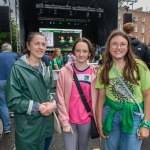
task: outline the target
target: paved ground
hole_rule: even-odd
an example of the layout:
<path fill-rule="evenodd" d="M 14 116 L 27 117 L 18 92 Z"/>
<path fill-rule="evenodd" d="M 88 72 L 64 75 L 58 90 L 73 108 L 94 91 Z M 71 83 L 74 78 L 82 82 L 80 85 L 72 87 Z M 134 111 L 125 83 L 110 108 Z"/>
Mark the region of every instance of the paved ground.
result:
<path fill-rule="evenodd" d="M 12 130 L 11 134 L 8 134 L 4 136 L 0 139 L 0 150 L 15 150 L 14 145 L 14 131 L 13 118 L 11 118 L 12 126 Z M 62 136 L 63 135 L 55 134 L 51 145 L 50 150 L 64 150 L 64 144 Z M 96 150 L 96 148 L 100 148 L 100 150 L 104 150 L 103 143 L 104 142 L 100 142 L 99 139 L 95 139 L 97 140 L 91 140 L 89 146 L 89 150 L 94 150 L 94 149 Z M 142 149 L 140 150 L 150 150 L 150 136 L 148 139 L 143 142 Z M 2 126 L 0 121 L 0 133 L 2 130 Z"/>
<path fill-rule="evenodd" d="M 14 145 L 14 129 L 13 118 L 11 118 L 12 126 L 12 130 L 11 134 L 7 134 L 3 136 L 0 140 L 0 150 L 15 150 Z M 64 144 L 62 135 L 58 134 L 55 134 L 53 138 L 52 143 L 50 149 L 51 150 L 64 150 Z M 99 139 L 95 139 L 97 140 L 91 140 L 89 146 L 89 150 L 92 150 L 100 147 L 101 146 L 102 148 L 102 142 L 101 144 L 99 141 Z M 2 127 L 0 122 L 0 131 L 2 131 Z M 101 149 L 99 150 L 103 150 L 101 147 Z"/>

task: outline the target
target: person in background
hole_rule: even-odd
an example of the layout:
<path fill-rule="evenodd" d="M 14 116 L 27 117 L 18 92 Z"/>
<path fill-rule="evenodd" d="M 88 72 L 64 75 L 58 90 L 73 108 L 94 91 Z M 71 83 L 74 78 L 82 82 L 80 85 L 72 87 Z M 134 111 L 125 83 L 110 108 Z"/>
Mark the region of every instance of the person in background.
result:
<path fill-rule="evenodd" d="M 51 62 L 52 70 L 56 70 L 57 71 L 53 71 L 53 75 L 55 82 L 57 80 L 59 72 L 58 72 L 62 67 L 63 62 L 62 61 L 62 56 L 60 48 L 56 48 L 53 53 L 52 58 L 53 58 Z"/>
<path fill-rule="evenodd" d="M 63 66 L 68 62 L 69 56 L 68 58 L 68 54 L 69 53 L 65 52 L 62 54 Z"/>
<path fill-rule="evenodd" d="M 73 53 L 69 53 L 68 55 L 69 59 L 68 57 L 68 62 L 75 62 L 76 58 Z"/>
<path fill-rule="evenodd" d="M 27 54 L 22 56 L 13 66 L 6 84 L 6 98 L 9 109 L 14 112 L 15 136 L 15 140 L 16 150 L 48 150 L 54 131 L 54 117 L 52 113 L 56 106 L 55 100 L 51 100 L 51 94 L 54 87 L 54 83 L 52 75 L 52 71 L 49 66 L 49 64 L 46 64 L 42 59 L 45 53 L 46 49 L 46 39 L 41 33 L 37 32 L 31 32 L 28 36 L 26 44 L 27 48 Z"/>
<path fill-rule="evenodd" d="M 97 105 L 97 119 L 98 127 L 100 135 L 105 141 L 105 150 L 140 150 L 143 138 L 144 139 L 149 136 L 150 120 L 150 108 L 149 110 L 150 102 L 150 72 L 148 68 L 144 62 L 138 59 L 134 58 L 132 53 L 130 41 L 128 37 L 124 32 L 118 31 L 113 31 L 109 37 L 107 41 L 106 48 L 104 54 L 104 62 L 102 67 L 98 71 L 96 87 L 99 91 L 99 97 Z M 122 84 L 118 78 L 120 76 L 132 94 L 135 98 L 137 102 L 131 97 Z M 139 113 L 139 108 L 143 109 L 144 113 L 144 117 L 142 120 L 142 113 Z"/>
<path fill-rule="evenodd" d="M 45 54 L 42 59 L 45 61 L 43 62 L 47 62 L 45 63 L 50 64 L 50 58 L 48 54 Z"/>
<path fill-rule="evenodd" d="M 131 43 L 132 49 L 134 54 L 146 63 L 149 69 L 150 69 L 150 48 L 145 44 L 139 41 L 134 35 L 134 30 L 135 26 L 134 23 L 130 22 L 125 24 L 124 23 L 123 28 L 124 32 L 129 35 L 129 36 Z"/>
<path fill-rule="evenodd" d="M 66 43 L 65 37 L 63 35 L 61 36 L 60 37 L 60 41 L 58 42 L 62 43 Z"/>
<path fill-rule="evenodd" d="M 56 48 L 53 53 L 52 58 L 53 58 L 51 64 L 52 62 L 52 69 L 55 70 L 60 70 L 62 66 L 62 61 L 61 54 L 62 56 L 60 48 Z"/>
<path fill-rule="evenodd" d="M 10 121 L 9 112 L 7 105 L 6 106 L 5 91 L 6 81 L 12 67 L 12 66 L 18 58 L 18 55 L 16 53 L 12 52 L 12 47 L 9 43 L 5 43 L 1 46 L 0 61 L 0 118 L 2 119 L 3 127 L 3 133 L 9 133 L 11 130 L 11 125 Z"/>
<path fill-rule="evenodd" d="M 63 130 L 63 134 L 65 143 L 65 150 L 76 150 L 76 148 L 79 150 L 88 150 L 88 145 L 90 137 L 91 123 L 91 117 L 90 119 L 89 114 L 86 110 L 84 106 L 77 88 L 75 82 L 73 78 L 73 73 L 75 72 L 87 101 L 90 107 L 93 111 L 92 113 L 95 118 L 95 109 L 97 101 L 97 91 L 95 88 L 96 79 L 96 75 L 94 72 L 94 68 L 87 63 L 87 60 L 91 60 L 94 56 L 94 50 L 91 43 L 88 39 L 84 38 L 79 38 L 74 44 L 72 51 L 76 58 L 76 62 L 68 62 L 60 71 L 59 76 L 57 80 L 57 86 L 56 91 L 58 98 L 58 116 Z"/>
<path fill-rule="evenodd" d="M 73 38 L 73 36 L 69 36 L 68 44 L 69 43 L 71 44 L 75 42 Z"/>

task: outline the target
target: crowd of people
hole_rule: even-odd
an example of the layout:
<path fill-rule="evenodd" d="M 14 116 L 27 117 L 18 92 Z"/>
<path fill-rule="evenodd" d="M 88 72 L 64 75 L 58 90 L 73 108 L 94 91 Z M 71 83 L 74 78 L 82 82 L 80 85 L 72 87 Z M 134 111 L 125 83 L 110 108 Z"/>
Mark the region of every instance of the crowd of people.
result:
<path fill-rule="evenodd" d="M 54 118 L 53 111 L 58 110 L 58 117 L 62 130 L 65 146 L 65 150 L 88 150 L 88 144 L 90 139 L 91 125 L 91 115 L 94 117 L 100 137 L 104 140 L 105 150 L 129 150 L 133 149 L 140 150 L 143 139 L 148 138 L 150 126 L 150 69 L 150 48 L 136 39 L 133 34 L 134 24 L 129 23 L 124 25 L 123 31 L 114 30 L 109 36 L 106 42 L 105 50 L 100 55 L 100 66 L 94 66 L 89 63 L 95 56 L 95 51 L 92 44 L 89 39 L 83 37 L 78 39 L 74 44 L 72 48 L 72 52 L 64 63 L 62 57 L 60 48 L 55 48 L 52 61 L 46 54 L 46 39 L 40 32 L 33 32 L 29 33 L 26 44 L 26 54 L 18 58 L 17 54 L 13 53 L 10 44 L 4 43 L 1 48 L 0 57 L 0 114 L 3 124 L 4 134 L 11 133 L 9 111 L 14 112 L 15 134 L 15 140 L 16 150 L 48 150 L 52 140 L 54 132 Z M 83 94 L 88 105 L 92 111 L 87 112 L 83 100 Z M 83 92 L 82 96 L 76 81 L 77 79 Z M 56 93 L 55 97 L 52 93 Z M 57 102 L 54 98 L 57 97 Z"/>

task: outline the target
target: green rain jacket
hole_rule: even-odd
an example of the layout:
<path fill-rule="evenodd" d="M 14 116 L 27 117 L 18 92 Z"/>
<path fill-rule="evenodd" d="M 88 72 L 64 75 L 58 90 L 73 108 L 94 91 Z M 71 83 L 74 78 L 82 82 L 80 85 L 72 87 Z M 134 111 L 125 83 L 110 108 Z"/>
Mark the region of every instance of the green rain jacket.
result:
<path fill-rule="evenodd" d="M 24 61 L 20 58 L 14 65 L 12 68 L 9 78 L 7 81 L 6 89 L 6 93 L 7 103 L 10 110 L 14 112 L 15 135 L 16 146 L 16 150 L 44 150 L 45 138 L 50 137 L 52 136 L 54 132 L 53 113 L 47 117 L 43 116 L 39 113 L 32 115 L 27 114 L 28 110 L 33 108 L 29 108 L 29 104 L 32 100 L 35 102 L 43 103 L 44 102 L 49 102 L 49 95 L 54 87 L 54 84 L 51 70 L 42 63 L 43 69 L 43 75 L 35 70 L 29 65 Z"/>

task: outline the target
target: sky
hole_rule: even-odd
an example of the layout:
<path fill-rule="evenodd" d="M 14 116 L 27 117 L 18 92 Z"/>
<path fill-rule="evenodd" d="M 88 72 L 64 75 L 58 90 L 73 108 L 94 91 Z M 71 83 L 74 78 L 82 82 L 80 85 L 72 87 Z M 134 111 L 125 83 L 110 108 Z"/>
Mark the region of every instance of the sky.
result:
<path fill-rule="evenodd" d="M 137 0 L 137 2 L 133 4 L 133 9 L 140 8 L 138 7 L 143 7 L 143 11 L 150 11 L 150 0 Z M 130 5 L 131 10 L 132 8 L 132 6 Z M 126 2 L 123 4 L 128 4 Z"/>
<path fill-rule="evenodd" d="M 14 12 L 15 8 L 15 0 L 10 0 L 10 6 L 12 7 L 9 7 L 13 10 L 12 17 L 15 18 L 15 10 Z M 7 0 L 7 1 L 6 5 L 3 0 L 0 0 L 0 6 L 9 6 L 9 0 Z"/>

